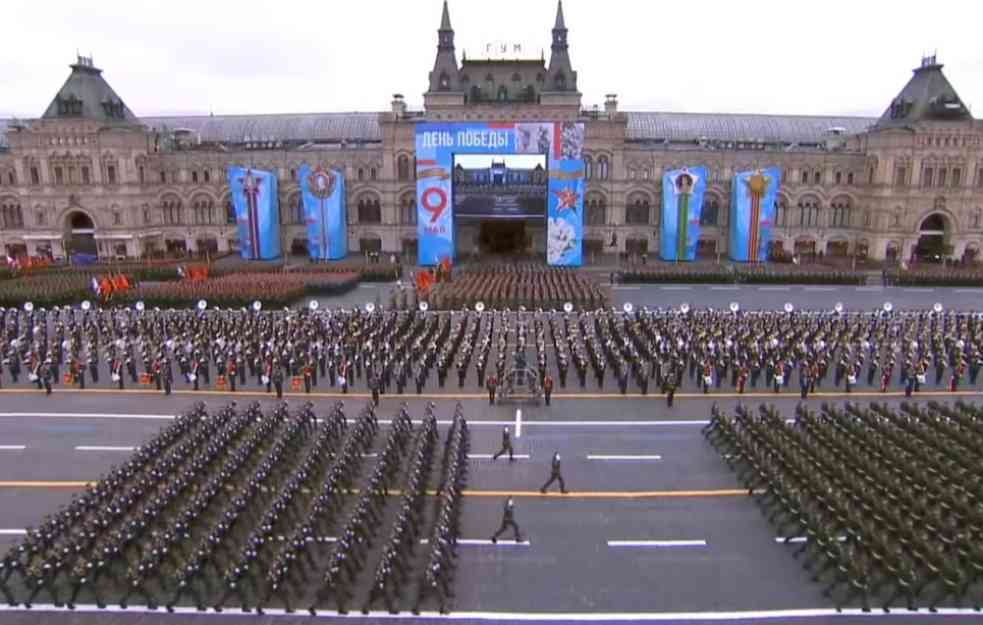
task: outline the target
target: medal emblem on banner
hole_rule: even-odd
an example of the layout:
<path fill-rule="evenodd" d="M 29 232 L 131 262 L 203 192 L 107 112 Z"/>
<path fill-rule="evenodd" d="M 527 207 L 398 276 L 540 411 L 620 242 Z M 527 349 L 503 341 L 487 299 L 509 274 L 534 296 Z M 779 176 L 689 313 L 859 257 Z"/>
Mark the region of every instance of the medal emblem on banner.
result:
<path fill-rule="evenodd" d="M 333 194 L 337 181 L 335 174 L 330 171 L 325 171 L 319 164 L 311 173 L 308 177 L 308 184 L 311 194 L 322 200 L 329 198 Z"/>

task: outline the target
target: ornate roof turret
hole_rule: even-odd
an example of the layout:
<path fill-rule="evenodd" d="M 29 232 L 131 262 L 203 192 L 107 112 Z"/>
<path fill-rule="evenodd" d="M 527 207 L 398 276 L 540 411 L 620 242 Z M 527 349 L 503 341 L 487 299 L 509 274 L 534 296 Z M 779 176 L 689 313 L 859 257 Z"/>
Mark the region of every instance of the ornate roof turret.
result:
<path fill-rule="evenodd" d="M 568 51 L 567 30 L 563 13 L 562 0 L 558 0 L 556 17 L 552 33 L 551 55 L 547 71 L 547 83 L 543 91 L 554 95 L 546 99 L 552 103 L 560 103 L 580 106 L 580 95 L 577 88 L 577 73 L 573 70 Z"/>
<path fill-rule="evenodd" d="M 913 76 L 876 123 L 878 128 L 905 127 L 920 121 L 972 121 L 972 115 L 960 98 L 942 71 L 943 65 L 937 62 L 935 55 L 923 58 L 920 66 L 913 70 Z"/>
<path fill-rule="evenodd" d="M 94 120 L 105 123 L 139 123 L 135 115 L 102 77 L 102 70 L 95 67 L 91 57 L 78 56 L 76 63 L 71 65 L 72 72 L 43 114 L 42 119 L 80 118 Z"/>
<path fill-rule="evenodd" d="M 456 59 L 454 43 L 454 32 L 451 26 L 448 5 L 446 0 L 443 5 L 440 27 L 438 31 L 438 46 L 433 70 L 429 77 L 429 92 L 456 92 L 461 91 L 459 80 L 459 69 Z"/>

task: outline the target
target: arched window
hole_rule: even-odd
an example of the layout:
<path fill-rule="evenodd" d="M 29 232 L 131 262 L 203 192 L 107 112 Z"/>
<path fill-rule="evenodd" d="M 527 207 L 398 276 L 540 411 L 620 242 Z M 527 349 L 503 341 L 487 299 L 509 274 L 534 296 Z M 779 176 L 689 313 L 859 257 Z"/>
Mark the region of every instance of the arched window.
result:
<path fill-rule="evenodd" d="M 587 197 L 585 201 L 586 225 L 595 226 L 601 226 L 607 224 L 606 207 L 606 201 L 603 195 L 598 194 L 594 194 Z"/>
<path fill-rule="evenodd" d="M 587 155 L 583 155 L 584 171 L 584 177 L 588 180 L 592 179 L 593 175 L 593 160 L 591 156 Z"/>
<path fill-rule="evenodd" d="M 365 173 L 363 168 L 358 168 L 357 171 L 357 180 L 359 181 L 363 181 L 365 176 Z"/>
<path fill-rule="evenodd" d="M 442 72 L 439 77 L 439 90 L 445 91 L 450 89 L 450 85 L 449 77 L 446 72 Z"/>
<path fill-rule="evenodd" d="M 849 228 L 852 222 L 852 209 L 850 197 L 842 196 L 833 200 L 831 204 L 832 210 L 832 222 L 830 225 L 834 227 Z"/>
<path fill-rule="evenodd" d="M 561 72 L 555 76 L 554 83 L 557 90 L 564 90 L 566 86 L 566 76 Z"/>
<path fill-rule="evenodd" d="M 287 212 L 284 216 L 284 222 L 288 224 L 305 224 L 305 214 L 303 196 L 300 192 L 294 192 L 289 197 L 286 203 Z"/>
<path fill-rule="evenodd" d="M 182 224 L 182 202 L 177 196 L 171 195 L 167 195 L 161 200 L 162 223 L 165 225 L 178 225 Z"/>
<path fill-rule="evenodd" d="M 775 225 L 778 227 L 786 227 L 788 224 L 788 210 L 787 199 L 783 196 L 778 196 L 775 205 Z"/>
<path fill-rule="evenodd" d="M 214 201 L 206 196 L 197 196 L 192 200 L 193 216 L 193 224 L 198 225 L 210 225 L 214 223 Z"/>
<path fill-rule="evenodd" d="M 370 180 L 374 181 L 375 180 L 377 179 L 377 171 L 375 167 L 373 167 L 369 169 L 370 175 Z"/>
<path fill-rule="evenodd" d="M 598 166 L 598 176 L 600 180 L 607 180 L 609 173 L 609 161 L 607 156 L 603 155 L 598 158 L 597 164 Z"/>
<path fill-rule="evenodd" d="M 712 194 L 707 194 L 704 196 L 700 219 L 700 226 L 717 226 L 719 221 L 720 201 L 716 195 Z"/>
<path fill-rule="evenodd" d="M 404 181 L 409 180 L 410 173 L 409 157 L 404 154 L 397 157 L 397 179 L 400 181 Z"/>
<path fill-rule="evenodd" d="M 505 85 L 502 85 L 498 87 L 497 98 L 500 101 L 508 101 L 508 91 Z"/>
<path fill-rule="evenodd" d="M 401 197 L 399 209 L 400 211 L 400 223 L 404 225 L 417 225 L 417 218 L 416 197 L 415 192 L 407 192 Z"/>
<path fill-rule="evenodd" d="M 363 196 L 358 200 L 357 207 L 358 223 L 373 224 L 377 224 L 381 223 L 381 212 L 380 203 L 378 199 L 372 196 Z"/>
<path fill-rule="evenodd" d="M 8 229 L 23 228 L 23 217 L 21 205 L 15 198 L 9 198 L 4 200 L 0 204 L 0 227 Z"/>
<path fill-rule="evenodd" d="M 799 209 L 799 227 L 811 227 L 819 225 L 819 204 L 818 199 L 813 196 L 807 196 L 799 201 L 798 207 Z"/>
<path fill-rule="evenodd" d="M 226 196 L 225 205 L 226 223 L 231 225 L 237 223 L 237 219 L 234 204 L 230 196 Z"/>
<path fill-rule="evenodd" d="M 630 225 L 645 225 L 649 223 L 650 215 L 650 200 L 645 194 L 637 194 L 629 198 L 626 208 L 626 223 Z"/>

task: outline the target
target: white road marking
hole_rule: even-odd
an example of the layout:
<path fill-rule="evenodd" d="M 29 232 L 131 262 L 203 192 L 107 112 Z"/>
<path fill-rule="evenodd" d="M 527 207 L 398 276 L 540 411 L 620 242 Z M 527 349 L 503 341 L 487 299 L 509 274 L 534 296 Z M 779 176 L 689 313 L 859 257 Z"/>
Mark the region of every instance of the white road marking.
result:
<path fill-rule="evenodd" d="M 883 291 L 885 287 L 881 286 L 867 286 L 863 287 L 856 287 L 855 290 L 859 292 L 866 292 Z"/>
<path fill-rule="evenodd" d="M 759 287 L 758 290 L 761 291 L 787 291 L 791 290 L 791 287 L 785 286 L 767 286 L 763 287 Z"/>
<path fill-rule="evenodd" d="M 525 421 L 527 426 L 571 427 L 593 426 L 601 427 L 652 426 L 700 426 L 708 424 L 709 420 L 674 420 L 652 421 L 607 421 L 595 420 L 573 421 Z M 82 419 L 88 418 L 172 420 L 174 415 L 148 415 L 93 413 L 0 413 L 0 417 L 26 417 Z M 515 426 L 517 430 L 516 435 L 521 435 L 521 409 L 517 409 L 517 419 L 513 421 L 481 420 L 468 420 L 469 426 Z M 379 419 L 379 425 L 391 425 L 393 421 Z M 438 420 L 438 425 L 450 425 L 453 421 L 447 420 Z M 422 424 L 420 420 L 413 420 L 414 425 Z M 348 423 L 354 423 L 355 419 L 349 419 Z"/>
<path fill-rule="evenodd" d="M 707 540 L 623 540 L 619 541 L 615 540 L 609 540 L 606 544 L 610 547 L 703 547 L 707 546 Z"/>
<path fill-rule="evenodd" d="M 522 416 L 521 409 L 516 409 L 515 424 L 515 432 L 516 438 L 521 438 L 522 432 Z"/>
<path fill-rule="evenodd" d="M 709 290 L 716 291 L 735 291 L 741 288 L 737 286 L 711 286 Z"/>
<path fill-rule="evenodd" d="M 973 288 L 967 288 L 963 289 L 955 289 L 954 292 L 957 293 L 982 294 L 983 294 L 983 289 Z"/>
<path fill-rule="evenodd" d="M 615 455 L 593 454 L 587 454 L 587 460 L 608 461 L 635 461 L 658 460 L 662 459 L 662 455 Z"/>
<path fill-rule="evenodd" d="M 616 427 L 649 426 L 701 426 L 709 424 L 709 420 L 668 420 L 664 421 L 538 421 L 528 422 L 527 425 L 532 426 L 569 426 L 573 427 L 586 426 L 607 426 Z"/>
<path fill-rule="evenodd" d="M 173 420 L 176 415 L 162 415 L 115 413 L 52 413 L 30 412 L 9 412 L 5 413 L 0 413 L 0 417 L 27 417 L 50 418 L 94 418 L 117 419 L 156 420 Z"/>
<path fill-rule="evenodd" d="M 692 286 L 661 286 L 659 290 L 675 291 L 692 290 Z"/>
<path fill-rule="evenodd" d="M 493 456 L 493 454 L 468 454 L 468 459 L 491 459 Z M 515 459 L 528 459 L 531 457 L 527 454 L 514 454 L 512 457 Z M 502 454 L 501 458 L 506 458 L 506 456 Z"/>
<path fill-rule="evenodd" d="M 27 532 L 26 529 L 0 529 L 0 535 L 26 535 Z"/>
<path fill-rule="evenodd" d="M 807 541 L 807 537 L 803 536 L 796 536 L 787 538 L 783 537 L 776 537 L 775 540 L 776 543 L 803 543 Z M 836 538 L 837 542 L 845 542 L 847 538 L 844 536 L 840 536 Z"/>
<path fill-rule="evenodd" d="M 839 287 L 825 286 L 807 286 L 803 288 L 806 291 L 812 291 L 816 292 L 827 291 L 835 291 L 839 289 Z"/>
<path fill-rule="evenodd" d="M 26 449 L 26 445 L 0 445 L 0 451 L 21 451 Z"/>
<path fill-rule="evenodd" d="M 135 446 L 76 446 L 75 451 L 115 451 L 122 452 L 135 450 Z"/>
<path fill-rule="evenodd" d="M 529 540 L 517 542 L 513 539 L 503 538 L 494 543 L 489 539 L 459 539 L 457 541 L 457 545 L 474 546 L 530 546 L 531 544 Z M 429 539 L 421 539 L 419 544 L 429 544 Z"/>
<path fill-rule="evenodd" d="M 367 616 L 356 610 L 343 615 L 329 609 L 321 609 L 318 614 L 322 619 L 380 619 L 393 620 L 424 619 L 517 622 L 660 622 L 773 620 L 788 622 L 793 619 L 814 618 L 871 617 L 870 613 L 863 613 L 860 608 L 846 608 L 839 612 L 832 608 L 802 608 L 798 609 L 685 612 L 581 612 L 573 613 L 551 612 L 530 612 L 456 611 L 446 615 L 433 611 L 421 611 L 420 616 L 406 610 L 394 615 L 384 611 L 370 611 Z M 75 613 L 122 613 L 167 615 L 163 609 L 152 610 L 139 606 L 129 606 L 127 610 L 111 605 L 102 610 L 93 604 L 76 604 Z M 32 604 L 32 609 L 4 604 L 0 605 L 0 612 L 20 613 L 57 612 L 69 615 L 72 611 L 49 604 Z M 979 613 L 970 608 L 953 608 L 939 607 L 932 620 L 937 616 L 960 616 L 973 617 L 971 623 L 979 619 Z M 289 614 L 282 608 L 264 608 L 264 614 L 272 617 L 291 616 L 297 617 L 297 613 Z M 184 615 L 204 615 L 192 606 L 174 606 L 174 613 Z M 877 614 L 876 618 L 900 617 L 911 620 L 911 613 L 899 609 L 887 614 Z"/>
<path fill-rule="evenodd" d="M 622 291 L 636 291 L 641 290 L 641 286 L 613 286 L 611 290 Z"/>
<path fill-rule="evenodd" d="M 934 292 L 935 288 L 905 288 L 901 291 L 911 293 L 927 293 Z"/>

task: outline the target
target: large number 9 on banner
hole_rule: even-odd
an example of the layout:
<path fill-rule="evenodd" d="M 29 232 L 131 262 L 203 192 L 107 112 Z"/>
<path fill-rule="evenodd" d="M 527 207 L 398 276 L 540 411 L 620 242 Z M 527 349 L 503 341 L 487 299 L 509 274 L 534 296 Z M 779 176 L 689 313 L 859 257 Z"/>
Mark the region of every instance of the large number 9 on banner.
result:
<path fill-rule="evenodd" d="M 421 194 L 421 203 L 424 209 L 431 214 L 430 221 L 431 224 L 436 223 L 443 212 L 447 205 L 447 196 L 443 189 L 436 187 L 430 187 Z M 435 204 L 433 196 L 436 196 L 436 202 Z"/>

